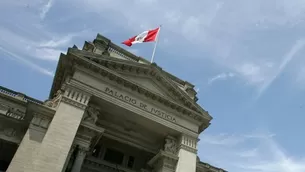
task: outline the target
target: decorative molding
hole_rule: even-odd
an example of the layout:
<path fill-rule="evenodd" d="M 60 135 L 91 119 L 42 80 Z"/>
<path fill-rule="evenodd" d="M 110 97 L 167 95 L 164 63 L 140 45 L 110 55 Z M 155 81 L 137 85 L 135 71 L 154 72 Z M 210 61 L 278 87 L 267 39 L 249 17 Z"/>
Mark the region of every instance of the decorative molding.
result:
<path fill-rule="evenodd" d="M 180 138 L 180 142 L 179 149 L 183 149 L 193 153 L 196 153 L 197 155 L 197 146 L 198 138 L 196 138 L 182 134 Z"/>
<path fill-rule="evenodd" d="M 59 89 L 56 93 L 54 98 L 46 100 L 43 104 L 49 107 L 53 108 L 57 108 L 58 105 L 61 99 L 62 95 L 62 91 L 60 90 Z"/>
<path fill-rule="evenodd" d="M 149 166 L 153 168 L 153 169 L 158 171 L 159 169 L 163 169 L 165 168 L 170 171 L 175 171 L 177 163 L 179 158 L 178 156 L 171 153 L 160 150 L 160 152 L 151 159 L 148 163 Z"/>
<path fill-rule="evenodd" d="M 31 123 L 33 125 L 37 127 L 44 128 L 42 129 L 47 129 L 49 126 L 52 120 L 52 117 L 38 113 L 34 112 L 33 117 Z"/>
<path fill-rule="evenodd" d="M 90 95 L 85 93 L 84 92 L 79 90 L 75 88 L 73 88 L 68 85 L 65 86 L 67 87 L 64 94 L 63 95 L 61 100 L 64 102 L 74 106 L 82 109 L 86 109 L 88 103 L 90 98 Z"/>
<path fill-rule="evenodd" d="M 102 136 L 104 132 L 105 129 L 97 126 L 94 124 L 90 123 L 83 121 L 85 122 L 82 122 L 77 132 L 75 139 L 75 144 L 81 145 L 85 147 L 88 147 L 88 151 L 93 151 L 93 150 L 95 146 Z"/>
<path fill-rule="evenodd" d="M 89 154 L 89 148 L 82 146 L 78 145 L 77 154 L 77 156 L 81 156 L 82 157 L 87 155 L 88 152 Z"/>

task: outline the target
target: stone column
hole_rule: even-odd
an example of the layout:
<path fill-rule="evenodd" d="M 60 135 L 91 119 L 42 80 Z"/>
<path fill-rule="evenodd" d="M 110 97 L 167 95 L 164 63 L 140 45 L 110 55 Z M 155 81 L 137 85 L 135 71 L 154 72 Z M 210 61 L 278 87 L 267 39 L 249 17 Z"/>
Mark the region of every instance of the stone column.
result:
<path fill-rule="evenodd" d="M 90 96 L 82 91 L 67 85 L 64 93 L 62 96 L 52 121 L 44 138 L 40 147 L 40 151 L 36 157 L 34 163 L 35 168 L 32 172 L 60 172 L 62 171 L 69 152 L 72 145 L 79 126 L 81 122 L 83 117 L 84 111 L 88 103 Z"/>
<path fill-rule="evenodd" d="M 176 172 L 196 172 L 197 154 L 197 146 L 198 138 L 194 138 L 183 134 L 182 135 L 179 140 L 178 156 L 179 158 L 176 169 Z"/>
<path fill-rule="evenodd" d="M 77 145 L 72 145 L 72 146 L 69 152 L 64 165 L 62 172 L 66 172 L 65 171 L 70 161 L 71 156 L 76 146 Z"/>
<path fill-rule="evenodd" d="M 88 148 L 83 147 L 79 146 L 78 148 L 76 157 L 74 162 L 72 168 L 71 172 L 80 172 L 81 170 L 82 165 L 87 153 L 88 153 Z"/>

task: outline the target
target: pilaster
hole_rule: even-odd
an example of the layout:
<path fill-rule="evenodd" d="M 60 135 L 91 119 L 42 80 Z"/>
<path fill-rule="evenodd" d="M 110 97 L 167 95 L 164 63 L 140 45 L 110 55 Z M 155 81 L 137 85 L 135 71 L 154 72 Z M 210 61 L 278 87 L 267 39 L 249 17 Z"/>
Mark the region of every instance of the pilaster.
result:
<path fill-rule="evenodd" d="M 197 155 L 197 146 L 198 138 L 196 138 L 186 135 L 182 134 L 179 140 L 178 155 L 179 159 L 177 164 L 176 171 L 174 172 L 194 172 L 196 171 Z"/>
<path fill-rule="evenodd" d="M 12 160 L 7 170 L 7 172 L 27 172 L 34 171 L 34 167 L 33 162 L 39 151 L 40 146 L 43 139 L 51 121 L 54 114 L 33 112 L 33 117 L 30 124 L 28 129 L 25 134 Z"/>
<path fill-rule="evenodd" d="M 84 111 L 89 101 L 90 95 L 80 90 L 69 85 L 66 85 L 64 93 L 59 95 L 59 103 L 56 108 L 56 112 L 52 121 L 49 126 L 49 127 L 40 147 L 40 150 L 34 161 L 34 168 L 33 172 L 60 172 L 63 170 L 65 162 L 68 156 L 69 151 L 72 145 L 78 129 L 83 117 Z"/>

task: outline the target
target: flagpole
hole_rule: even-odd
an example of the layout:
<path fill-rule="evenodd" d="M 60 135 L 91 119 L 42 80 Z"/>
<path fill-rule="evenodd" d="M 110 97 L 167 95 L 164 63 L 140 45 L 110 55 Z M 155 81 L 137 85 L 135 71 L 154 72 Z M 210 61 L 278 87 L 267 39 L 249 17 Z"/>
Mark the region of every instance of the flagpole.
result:
<path fill-rule="evenodd" d="M 159 39 L 160 29 L 161 31 L 161 26 L 160 24 L 159 28 L 156 39 L 153 51 L 151 59 L 151 63 L 153 63 L 155 53 L 157 45 Z"/>

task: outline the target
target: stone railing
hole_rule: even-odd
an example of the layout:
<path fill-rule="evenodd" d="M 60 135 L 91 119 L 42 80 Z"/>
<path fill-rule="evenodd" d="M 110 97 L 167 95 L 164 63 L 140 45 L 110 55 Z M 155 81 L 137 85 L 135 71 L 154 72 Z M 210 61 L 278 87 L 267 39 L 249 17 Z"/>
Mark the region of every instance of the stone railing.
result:
<path fill-rule="evenodd" d="M 115 49 L 111 47 L 109 47 L 108 50 L 109 53 L 113 53 L 117 55 L 122 57 L 123 58 L 127 59 L 131 61 L 135 61 L 135 60 L 122 53 Z"/>
<path fill-rule="evenodd" d="M 94 169 L 99 171 L 108 170 L 106 171 L 121 172 L 135 172 L 135 171 L 128 169 L 124 167 L 107 162 L 93 157 L 87 157 L 84 162 L 83 167 L 90 169 Z"/>
<path fill-rule="evenodd" d="M 33 98 L 27 96 L 23 94 L 10 90 L 4 87 L 0 86 L 0 94 L 3 94 L 7 96 L 16 98 L 17 99 L 22 100 L 26 102 L 31 102 L 33 103 L 42 105 L 44 103 L 40 101 Z"/>

